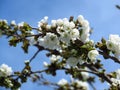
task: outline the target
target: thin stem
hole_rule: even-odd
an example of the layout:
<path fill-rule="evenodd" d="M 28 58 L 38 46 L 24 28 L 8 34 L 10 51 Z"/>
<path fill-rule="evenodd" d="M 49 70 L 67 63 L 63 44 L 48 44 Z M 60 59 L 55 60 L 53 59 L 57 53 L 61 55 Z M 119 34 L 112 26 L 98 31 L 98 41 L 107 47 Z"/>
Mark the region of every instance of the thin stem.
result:
<path fill-rule="evenodd" d="M 46 71 L 50 69 L 45 69 L 43 70 L 35 71 L 30 73 L 30 74 L 41 73 Z"/>
<path fill-rule="evenodd" d="M 39 48 L 38 50 L 33 56 L 30 60 L 29 63 L 33 62 L 32 61 L 37 55 L 40 51 Z M 21 76 L 22 74 L 25 69 L 25 67 L 24 67 L 21 72 Z M 16 79 L 17 81 L 19 79 L 19 75 Z"/>
<path fill-rule="evenodd" d="M 95 86 L 90 82 L 89 81 L 90 86 L 94 89 L 92 90 L 96 90 Z"/>
<path fill-rule="evenodd" d="M 33 29 L 41 32 L 42 31 L 38 28 L 30 27 Z"/>
<path fill-rule="evenodd" d="M 30 27 L 35 30 L 40 30 L 38 28 Z"/>
<path fill-rule="evenodd" d="M 120 65 L 120 60 L 115 57 L 109 55 L 104 52 L 100 51 L 99 50 L 99 54 L 100 54 L 111 59 L 115 62 L 119 63 Z"/>
<path fill-rule="evenodd" d="M 33 56 L 30 60 L 29 62 L 31 63 L 34 58 L 35 58 L 40 51 L 40 49 L 38 49 L 38 50 Z"/>
<path fill-rule="evenodd" d="M 97 72 L 93 71 L 86 70 L 77 68 L 77 71 L 80 72 L 87 72 L 93 74 L 97 74 Z M 63 67 L 62 70 L 69 70 L 69 68 L 67 68 Z"/>
<path fill-rule="evenodd" d="M 96 67 L 94 67 L 94 65 L 89 64 L 85 63 L 84 65 L 90 69 L 91 70 L 93 71 L 91 72 L 95 71 L 93 72 L 97 72 L 95 73 L 94 74 L 103 79 L 109 83 L 112 84 L 113 83 L 109 77 L 108 77 L 106 73 L 100 73 Z"/>
<path fill-rule="evenodd" d="M 86 72 L 91 73 L 98 76 L 103 79 L 107 81 L 108 83 L 112 84 L 112 82 L 110 78 L 104 73 L 99 73 L 99 71 L 95 69 L 94 68 L 89 66 L 88 68 L 92 70 L 92 71 L 80 69 L 77 69 L 78 72 Z M 44 69 L 46 70 L 37 71 L 30 73 L 32 74 L 37 73 L 41 73 L 46 71 L 50 69 Z M 69 68 L 59 68 L 61 69 L 57 69 L 60 70 L 69 70 Z"/>

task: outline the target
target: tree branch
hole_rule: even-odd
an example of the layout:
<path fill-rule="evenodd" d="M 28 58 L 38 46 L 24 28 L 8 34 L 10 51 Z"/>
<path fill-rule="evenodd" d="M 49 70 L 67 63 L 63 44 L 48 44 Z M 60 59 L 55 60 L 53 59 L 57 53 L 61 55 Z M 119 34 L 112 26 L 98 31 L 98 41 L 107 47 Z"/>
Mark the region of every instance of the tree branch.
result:
<path fill-rule="evenodd" d="M 32 57 L 29 61 L 31 64 L 32 61 L 37 55 L 40 51 L 40 49 L 37 50 L 37 51 Z"/>
<path fill-rule="evenodd" d="M 89 64 L 85 63 L 83 64 L 87 67 L 93 72 L 93 71 L 97 73 L 92 73 L 103 79 L 109 83 L 112 84 L 113 83 L 109 77 L 108 77 L 106 73 L 100 73 L 100 71 L 97 71 L 99 70 L 95 68 L 94 65 Z"/>
<path fill-rule="evenodd" d="M 100 51 L 99 50 L 99 54 L 100 54 L 106 57 L 111 59 L 115 62 L 120 64 L 120 60 L 115 57 L 109 55 L 104 52 Z"/>

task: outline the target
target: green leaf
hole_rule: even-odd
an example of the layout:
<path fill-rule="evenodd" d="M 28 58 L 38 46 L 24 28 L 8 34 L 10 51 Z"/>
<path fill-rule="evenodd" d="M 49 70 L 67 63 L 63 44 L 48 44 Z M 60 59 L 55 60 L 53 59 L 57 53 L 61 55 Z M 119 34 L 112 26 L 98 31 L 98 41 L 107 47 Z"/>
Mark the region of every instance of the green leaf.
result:
<path fill-rule="evenodd" d="M 27 31 L 31 31 L 33 29 L 26 23 L 24 23 L 23 29 L 25 29 Z"/>
<path fill-rule="evenodd" d="M 27 81 L 27 77 L 23 75 L 21 77 L 20 75 L 21 81 L 21 83 L 25 83 Z"/>
<path fill-rule="evenodd" d="M 106 40 L 103 38 L 102 37 L 101 42 L 104 44 L 106 44 Z"/>
<path fill-rule="evenodd" d="M 23 49 L 25 53 L 28 53 L 29 42 L 26 38 L 23 42 L 22 49 Z"/>
<path fill-rule="evenodd" d="M 19 43 L 20 42 L 17 37 L 12 37 L 9 41 L 9 45 L 12 46 L 16 47 L 17 43 Z"/>
<path fill-rule="evenodd" d="M 0 38 L 2 35 L 2 30 L 0 28 Z"/>

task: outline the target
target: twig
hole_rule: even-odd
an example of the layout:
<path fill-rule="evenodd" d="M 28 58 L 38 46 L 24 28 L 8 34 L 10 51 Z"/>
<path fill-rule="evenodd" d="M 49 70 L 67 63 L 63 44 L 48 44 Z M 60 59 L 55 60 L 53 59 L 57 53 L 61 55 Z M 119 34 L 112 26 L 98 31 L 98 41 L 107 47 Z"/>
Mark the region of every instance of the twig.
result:
<path fill-rule="evenodd" d="M 77 71 L 80 72 L 87 72 L 93 74 L 97 74 L 97 72 L 88 70 L 82 69 L 77 68 Z M 67 68 L 63 67 L 62 70 L 69 70 L 69 68 Z"/>
<path fill-rule="evenodd" d="M 90 86 L 94 89 L 92 90 L 96 90 L 95 86 L 90 82 L 89 81 Z"/>
<path fill-rule="evenodd" d="M 120 9 L 120 6 L 118 5 L 116 5 L 116 8 Z"/>
<path fill-rule="evenodd" d="M 109 77 L 108 77 L 106 73 L 101 73 L 98 71 L 99 70 L 95 68 L 97 67 L 93 67 L 95 66 L 90 64 L 85 63 L 84 65 L 90 69 L 91 71 L 92 69 L 92 73 L 93 71 L 97 73 L 93 73 L 94 74 L 103 79 L 109 83 L 112 84 L 113 83 Z"/>
<path fill-rule="evenodd" d="M 108 82 L 108 83 L 112 84 L 112 83 L 111 79 L 106 75 L 108 74 L 102 73 L 98 73 L 100 72 L 96 69 L 94 69 L 96 68 L 91 65 L 87 65 L 88 68 L 92 70 L 92 71 L 80 69 L 77 69 L 79 73 L 80 72 L 86 72 L 91 73 L 100 77 L 101 78 L 102 78 Z M 33 72 L 35 73 L 39 73 L 43 72 L 47 70 L 50 70 L 48 69 L 45 70 Z M 69 68 L 60 68 L 57 70 L 69 70 Z"/>
<path fill-rule="evenodd" d="M 116 62 L 120 64 L 120 60 L 115 57 L 109 55 L 101 51 L 99 51 L 99 55 L 100 54 L 113 60 L 115 61 L 113 62 Z"/>
<path fill-rule="evenodd" d="M 38 50 L 33 56 L 30 60 L 29 63 L 33 62 L 32 61 L 37 55 L 40 51 L 39 48 Z M 21 74 L 22 76 L 24 69 L 25 71 L 25 67 L 24 67 L 21 72 Z M 15 79 L 18 80 L 20 77 L 19 76 Z"/>
<path fill-rule="evenodd" d="M 30 74 L 41 73 L 46 71 L 50 69 L 45 69 L 43 70 L 35 71 L 30 73 Z"/>
<path fill-rule="evenodd" d="M 33 56 L 30 60 L 29 62 L 31 63 L 34 58 L 35 58 L 40 51 L 40 49 L 38 49 L 38 50 Z"/>

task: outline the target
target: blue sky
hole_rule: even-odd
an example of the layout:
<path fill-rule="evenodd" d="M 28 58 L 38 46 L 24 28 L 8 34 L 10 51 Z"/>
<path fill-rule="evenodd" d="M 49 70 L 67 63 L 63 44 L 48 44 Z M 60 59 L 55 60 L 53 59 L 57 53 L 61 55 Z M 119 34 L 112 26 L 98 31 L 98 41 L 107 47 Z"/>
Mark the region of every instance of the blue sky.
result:
<path fill-rule="evenodd" d="M 116 9 L 114 5 L 119 4 L 120 6 L 120 1 L 118 0 L 0 0 L 0 19 L 7 19 L 9 23 L 11 20 L 15 20 L 18 23 L 24 21 L 30 24 L 31 26 L 36 27 L 37 27 L 37 22 L 41 20 L 44 16 L 48 16 L 49 17 L 49 21 L 53 19 L 63 18 L 65 17 L 69 18 L 70 16 L 74 16 L 76 19 L 79 14 L 83 15 L 90 23 L 90 26 L 95 30 L 90 38 L 96 41 L 100 41 L 101 37 L 105 37 L 107 39 L 110 33 L 111 34 L 119 34 L 120 36 L 120 30 L 119 32 L 120 26 L 120 10 Z M 0 47 L 1 52 L 0 55 L 0 64 L 5 63 L 13 67 L 13 70 L 21 70 L 24 65 L 24 63 L 23 65 L 24 60 L 30 59 L 31 56 L 36 52 L 36 48 L 32 47 L 29 49 L 30 53 L 28 54 L 24 54 L 24 53 L 21 49 L 19 44 L 17 48 L 11 47 L 9 46 L 7 40 L 3 37 L 1 38 L 0 39 L 1 42 Z M 43 67 L 42 63 L 45 59 L 46 61 L 49 60 L 45 57 L 45 53 L 43 52 L 41 53 L 40 53 L 32 63 L 33 69 L 36 70 L 37 70 Z M 54 90 L 51 88 L 38 86 L 37 84 L 34 84 L 30 82 L 27 83 L 22 85 L 21 90 L 34 90 L 32 89 L 39 90 L 37 89 Z M 105 63 L 105 67 L 108 68 L 108 72 L 115 69 L 120 68 L 120 66 L 117 64 L 113 65 L 111 61 L 109 60 Z M 63 74 L 63 75 L 58 74 L 57 79 L 49 77 L 48 76 L 49 80 L 57 81 L 61 78 L 66 78 L 68 77 Z M 102 90 L 105 86 L 104 84 L 101 88 L 100 86 L 98 90 Z M 99 83 L 95 84 L 99 86 Z M 105 62 L 106 62 L 107 61 L 102 61 Z"/>

